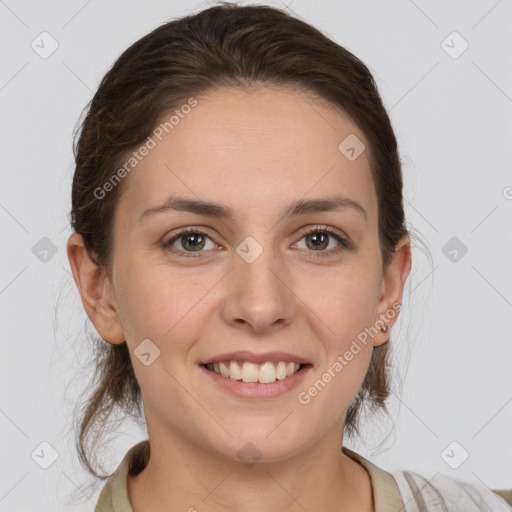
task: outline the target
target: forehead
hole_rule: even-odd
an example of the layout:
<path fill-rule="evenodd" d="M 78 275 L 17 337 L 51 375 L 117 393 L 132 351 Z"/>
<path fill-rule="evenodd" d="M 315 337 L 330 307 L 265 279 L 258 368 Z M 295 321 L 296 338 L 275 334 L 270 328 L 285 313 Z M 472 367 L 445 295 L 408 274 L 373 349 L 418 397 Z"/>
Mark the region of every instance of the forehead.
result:
<path fill-rule="evenodd" d="M 181 110 L 179 106 L 163 115 L 151 137 L 156 144 L 140 161 L 128 177 L 118 208 L 125 208 L 124 215 L 135 215 L 173 195 L 226 203 L 236 210 L 251 206 L 268 209 L 279 203 L 288 203 L 306 196 L 322 196 L 338 193 L 364 204 L 370 216 L 376 207 L 373 183 L 369 167 L 369 151 L 365 150 L 355 159 L 349 160 L 340 148 L 345 149 L 344 140 L 359 141 L 358 150 L 369 145 L 364 134 L 351 118 L 330 103 L 303 92 L 281 87 L 258 86 L 247 90 L 237 89 L 220 89 L 195 97 L 195 107 Z"/>

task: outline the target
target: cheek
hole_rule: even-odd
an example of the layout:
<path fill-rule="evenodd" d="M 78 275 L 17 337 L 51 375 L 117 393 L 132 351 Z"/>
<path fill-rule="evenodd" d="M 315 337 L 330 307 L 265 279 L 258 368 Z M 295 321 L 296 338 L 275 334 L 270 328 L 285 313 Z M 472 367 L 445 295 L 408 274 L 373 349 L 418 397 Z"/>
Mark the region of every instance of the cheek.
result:
<path fill-rule="evenodd" d="M 178 382 L 185 382 L 186 356 L 198 322 L 198 317 L 201 313 L 201 299 L 205 294 L 204 285 L 188 277 L 172 275 L 161 266 L 140 265 L 136 270 L 127 270 L 119 294 L 121 301 L 122 320 L 127 332 L 126 336 L 136 377 L 146 398 L 161 399 L 168 404 L 183 392 Z M 150 353 L 148 365 L 138 356 L 143 353 Z"/>
<path fill-rule="evenodd" d="M 206 281 L 201 281 L 189 272 L 179 273 L 170 271 L 161 265 L 152 266 L 147 264 L 127 269 L 123 272 L 124 277 L 119 287 L 120 311 L 127 329 L 133 338 L 152 338 L 163 340 L 171 336 L 175 331 L 180 329 L 180 325 L 187 322 L 187 317 L 191 311 L 201 307 L 201 299 L 205 294 Z"/>
<path fill-rule="evenodd" d="M 322 346 L 319 365 L 316 370 L 315 379 L 309 383 L 310 387 L 301 389 L 302 393 L 298 398 L 301 404 L 309 403 L 312 410 L 321 411 L 325 418 L 334 421 L 342 415 L 357 394 L 367 373 L 373 350 L 372 339 L 367 330 L 373 323 L 373 306 L 371 302 L 371 293 L 363 294 L 360 289 L 351 293 L 346 288 L 342 293 L 338 290 L 330 295 L 331 301 L 327 300 L 328 292 L 320 299 L 325 309 L 318 315 L 322 320 L 317 323 L 318 329 L 316 335 Z"/>
<path fill-rule="evenodd" d="M 378 302 L 378 294 L 380 283 L 377 276 L 367 267 L 353 265 L 330 273 L 326 273 L 322 278 L 313 280 L 309 277 L 304 278 L 299 296 L 308 298 L 304 302 L 318 318 L 319 322 L 324 325 L 325 330 L 342 345 L 348 340 L 357 335 L 376 321 L 375 313 Z"/>

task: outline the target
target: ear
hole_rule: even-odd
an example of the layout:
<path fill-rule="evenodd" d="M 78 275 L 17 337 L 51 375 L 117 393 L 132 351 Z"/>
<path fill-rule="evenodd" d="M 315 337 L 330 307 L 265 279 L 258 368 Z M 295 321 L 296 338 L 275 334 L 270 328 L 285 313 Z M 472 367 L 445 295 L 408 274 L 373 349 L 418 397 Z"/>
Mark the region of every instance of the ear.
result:
<path fill-rule="evenodd" d="M 73 233 L 68 240 L 66 248 L 75 283 L 79 291 L 84 308 L 90 320 L 102 338 L 106 341 L 113 344 L 119 344 L 126 340 L 119 319 L 111 282 L 105 271 L 98 266 L 89 256 L 84 244 L 83 237 L 77 233 Z"/>
<path fill-rule="evenodd" d="M 410 238 L 406 233 L 397 243 L 394 250 L 391 262 L 384 271 L 382 280 L 381 295 L 377 308 L 377 315 L 375 322 L 378 332 L 373 339 L 373 346 L 379 346 L 385 344 L 389 339 L 391 328 L 397 320 L 399 313 L 399 305 L 401 305 L 404 285 L 411 269 L 411 263 Z M 385 324 L 389 327 L 387 332 L 383 332 L 379 329 Z"/>

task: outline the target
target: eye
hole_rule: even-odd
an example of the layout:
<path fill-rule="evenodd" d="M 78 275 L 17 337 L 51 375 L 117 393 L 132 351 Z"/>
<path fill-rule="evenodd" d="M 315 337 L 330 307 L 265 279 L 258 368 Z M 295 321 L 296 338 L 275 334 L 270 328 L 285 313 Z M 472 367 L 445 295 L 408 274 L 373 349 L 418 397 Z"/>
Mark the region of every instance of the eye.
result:
<path fill-rule="evenodd" d="M 210 248 L 215 248 L 215 244 L 211 238 L 204 232 L 197 229 L 190 228 L 183 230 L 167 241 L 163 243 L 163 248 L 171 250 L 181 257 L 197 257 L 196 255 L 190 254 L 195 252 L 200 253 L 205 248 L 207 239 L 211 241 L 213 246 Z M 182 248 L 176 248 L 175 246 L 176 242 Z"/>
<path fill-rule="evenodd" d="M 351 248 L 350 242 L 331 228 L 322 226 L 316 226 L 306 231 L 302 236 L 300 240 L 306 238 L 306 249 L 319 254 L 311 254 L 310 257 L 323 256 L 329 256 Z M 176 254 L 180 257 L 199 257 L 203 249 L 214 249 L 216 246 L 215 242 L 203 231 L 193 228 L 188 228 L 181 231 L 168 240 L 162 243 L 163 248 Z M 329 245 L 330 239 L 334 239 L 338 242 L 337 246 L 329 250 L 325 250 Z M 207 247 L 207 239 L 211 242 L 210 247 Z"/>
<path fill-rule="evenodd" d="M 318 256 L 328 256 L 350 248 L 350 244 L 348 240 L 340 235 L 331 228 L 327 227 L 317 226 L 306 231 L 302 236 L 301 240 L 305 238 L 306 240 L 306 248 L 313 250 L 309 252 L 318 252 L 319 254 L 312 255 L 313 257 Z M 330 238 L 334 239 L 339 243 L 332 249 L 328 250 L 324 250 L 329 246 Z"/>

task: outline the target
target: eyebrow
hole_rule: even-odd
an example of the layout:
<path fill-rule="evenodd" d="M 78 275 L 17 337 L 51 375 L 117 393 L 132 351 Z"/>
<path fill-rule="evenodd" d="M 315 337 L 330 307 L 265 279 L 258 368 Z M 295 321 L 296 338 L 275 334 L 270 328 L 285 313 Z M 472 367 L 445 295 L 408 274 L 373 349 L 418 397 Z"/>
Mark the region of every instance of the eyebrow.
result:
<path fill-rule="evenodd" d="M 140 222 L 156 214 L 174 211 L 182 211 L 206 216 L 214 218 L 233 220 L 235 216 L 235 211 L 231 208 L 217 203 L 179 197 L 170 197 L 162 204 L 145 210 L 139 217 L 137 222 Z M 359 212 L 367 222 L 367 214 L 364 208 L 357 202 L 347 198 L 338 196 L 309 199 L 300 199 L 291 203 L 283 212 L 283 217 L 292 217 L 310 213 L 328 212 L 337 210 L 350 209 Z"/>

